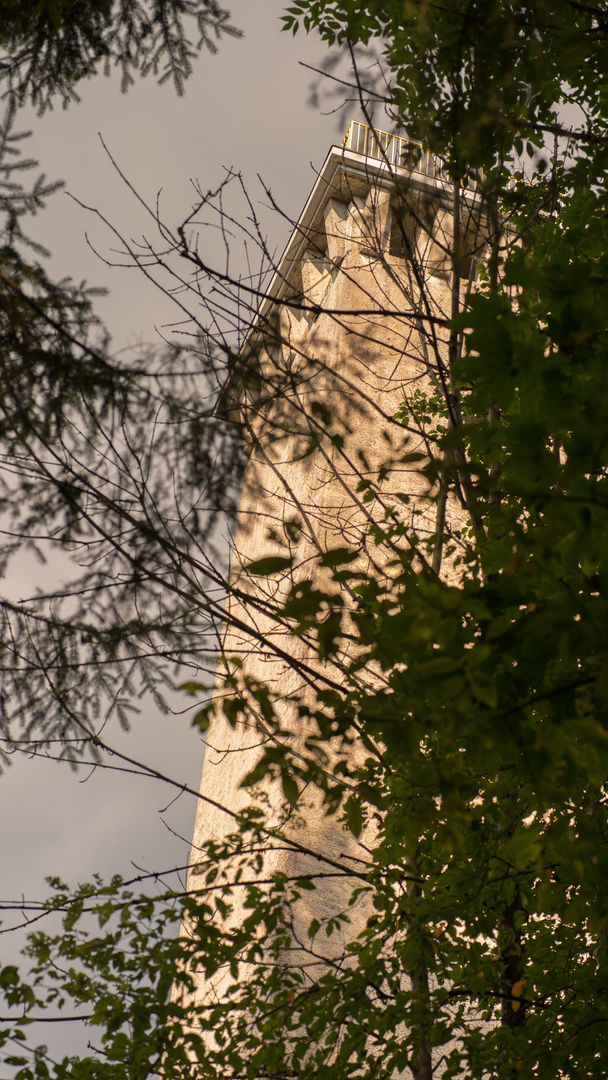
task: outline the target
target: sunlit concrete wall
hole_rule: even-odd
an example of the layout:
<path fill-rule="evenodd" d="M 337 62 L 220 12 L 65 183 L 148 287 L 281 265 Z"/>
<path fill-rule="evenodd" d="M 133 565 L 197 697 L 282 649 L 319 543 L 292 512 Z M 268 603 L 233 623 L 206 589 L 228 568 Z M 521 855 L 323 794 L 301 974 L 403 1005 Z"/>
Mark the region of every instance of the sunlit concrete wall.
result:
<path fill-rule="evenodd" d="M 207 841 L 223 837 L 235 823 L 221 808 L 239 812 L 254 801 L 264 806 L 268 822 L 314 855 L 270 842 L 264 860 L 264 879 L 278 870 L 293 875 L 332 871 L 332 865 L 356 869 L 367 863 L 374 830 L 368 828 L 358 841 L 333 817 L 326 817 L 318 792 L 303 790 L 296 811 L 287 804 L 278 781 L 243 789 L 240 782 L 254 768 L 272 735 L 255 703 L 232 727 L 221 711 L 228 671 L 242 688 L 247 677 L 266 685 L 293 750 L 302 749 L 308 730 L 297 706 L 315 704 L 315 685 L 341 683 L 353 647 L 344 639 L 336 656 L 320 661 L 310 643 L 293 635 L 277 612 L 295 585 L 311 580 L 313 587 L 337 591 L 329 571 L 318 568 L 319 554 L 340 546 L 358 552 L 354 568 L 378 576 L 391 575 L 389 547 L 375 544 L 371 527 L 393 513 L 420 537 L 436 532 L 435 503 L 417 464 L 402 461 L 405 454 L 429 452 L 425 436 L 406 429 L 394 416 L 404 401 L 421 392 L 431 392 L 448 365 L 446 320 L 451 316 L 454 286 L 461 292 L 467 282 L 454 283 L 452 264 L 453 215 L 448 187 L 413 174 L 396 176 L 383 166 L 333 148 L 276 274 L 269 299 L 247 341 L 231 406 L 251 450 L 233 549 L 230 596 L 216 691 L 218 710 L 209 730 L 191 858 L 195 864 Z M 320 969 L 307 945 L 306 927 L 312 917 L 321 921 L 348 909 L 349 897 L 361 881 L 344 874 L 325 878 L 285 917 L 292 920 L 294 950 L 284 963 L 307 965 L 311 978 Z M 472 261 L 482 257 L 486 241 L 473 198 L 464 204 L 462 232 L 468 244 L 464 273 L 472 275 Z M 317 954 L 336 957 L 365 924 L 369 907 L 364 899 L 349 911 L 350 925 L 315 947 Z M 248 564 L 269 556 L 289 556 L 294 561 L 288 569 L 265 577 L 248 573 Z M 219 974 L 211 985 L 201 980 L 198 1000 L 219 996 L 230 979 Z M 357 678 L 372 685 L 382 674 L 364 667 Z M 367 483 L 374 487 L 377 497 L 366 501 Z M 367 754 L 356 740 L 351 755 Z M 453 504 L 448 511 L 455 523 L 460 512 Z M 347 609 L 350 602 L 347 588 L 340 589 Z M 189 881 L 194 889 L 199 879 L 194 871 Z M 442 573 L 455 574 L 449 561 Z"/>

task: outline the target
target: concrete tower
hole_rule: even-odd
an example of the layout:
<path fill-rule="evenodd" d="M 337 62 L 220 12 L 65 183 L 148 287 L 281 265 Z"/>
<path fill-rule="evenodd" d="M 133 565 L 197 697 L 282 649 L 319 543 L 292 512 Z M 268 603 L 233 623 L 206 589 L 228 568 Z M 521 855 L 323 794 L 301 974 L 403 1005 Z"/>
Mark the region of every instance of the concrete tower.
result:
<path fill-rule="evenodd" d="M 322 555 L 347 546 L 362 571 L 391 575 L 389 551 L 374 544 L 374 525 L 393 512 L 420 536 L 437 532 L 437 503 L 428 499 L 428 485 L 407 455 L 427 453 L 424 437 L 394 418 L 405 401 L 416 402 L 419 391 L 430 392 L 449 365 L 447 321 L 456 295 L 469 287 L 488 241 L 475 190 L 461 191 L 458 207 L 437 159 L 406 139 L 353 122 L 341 146 L 332 146 L 276 271 L 246 343 L 239 370 L 221 404 L 241 424 L 250 453 L 232 557 L 231 589 L 216 692 L 217 711 L 209 731 L 193 845 L 193 864 L 211 839 L 220 842 L 235 826 L 231 815 L 253 802 L 262 806 L 269 829 L 280 828 L 283 841 L 270 843 L 263 855 L 264 881 L 280 870 L 289 877 L 316 872 L 325 875 L 289 915 L 293 946 L 284 963 L 305 965 L 312 979 L 322 968 L 323 956 L 336 957 L 368 915 L 364 899 L 350 909 L 350 923 L 311 950 L 304 929 L 312 917 L 322 922 L 344 911 L 359 880 L 348 871 L 367 862 L 373 837 L 364 831 L 358 841 L 323 810 L 317 789 L 302 787 L 296 811 L 289 804 L 277 753 L 275 779 L 244 789 L 240 781 L 254 770 L 264 749 L 280 743 L 255 694 L 262 684 L 293 754 L 303 750 L 308 731 L 304 712 L 315 704 L 319 690 L 340 685 L 351 645 L 345 637 L 328 657 L 312 643 L 331 631 L 331 602 L 314 632 L 288 633 L 285 602 L 309 589 L 324 589 L 348 609 L 349 595 L 334 582 Z M 220 970 L 210 980 L 201 976 L 196 996 L 199 1002 L 220 1000 L 234 975 Z M 363 666 L 356 678 L 371 685 L 382 673 Z M 243 914 L 236 907 L 231 917 L 235 926 Z M 194 872 L 190 885 L 196 889 L 202 879 Z M 352 756 L 366 752 L 354 743 Z M 330 774 L 333 763 L 329 755 L 324 766 Z M 453 572 L 444 560 L 443 575 Z M 239 697 L 242 708 L 230 706 Z"/>

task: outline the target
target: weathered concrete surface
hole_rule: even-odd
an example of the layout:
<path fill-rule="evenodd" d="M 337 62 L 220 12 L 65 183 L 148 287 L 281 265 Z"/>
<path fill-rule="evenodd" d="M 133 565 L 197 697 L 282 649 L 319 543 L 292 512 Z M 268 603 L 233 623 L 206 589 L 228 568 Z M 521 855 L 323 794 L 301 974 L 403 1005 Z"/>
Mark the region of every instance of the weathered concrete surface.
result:
<path fill-rule="evenodd" d="M 282 269 L 279 296 L 249 339 L 237 407 L 251 451 L 234 544 L 229 605 L 215 699 L 235 693 L 223 683 L 228 671 L 242 687 L 246 677 L 266 685 L 293 749 L 302 748 L 307 728 L 298 715 L 298 705 L 315 703 L 315 683 L 342 683 L 343 663 L 353 652 L 348 639 L 341 642 L 342 653 L 322 663 L 306 640 L 290 635 L 277 611 L 295 583 L 311 580 L 315 587 L 335 591 L 329 573 L 318 568 L 319 554 L 340 546 L 358 552 L 356 568 L 390 576 L 388 553 L 374 545 L 369 526 L 384 519 L 389 506 L 419 536 L 436 532 L 436 508 L 417 465 L 401 461 L 405 453 L 428 453 L 426 439 L 393 419 L 398 408 L 419 391 L 431 392 L 439 365 L 447 366 L 447 332 L 440 322 L 450 317 L 452 298 L 451 247 L 453 232 L 449 195 L 443 188 L 412 180 L 399 186 L 376 168 L 354 168 L 339 161 L 330 182 L 321 182 L 298 253 Z M 323 810 L 318 792 L 302 792 L 297 813 L 286 803 L 279 783 L 267 781 L 254 790 L 241 788 L 241 779 L 253 769 L 272 734 L 254 703 L 232 726 L 219 710 L 209 730 L 194 834 L 192 862 L 210 839 L 220 839 L 233 828 L 233 820 L 216 806 L 239 812 L 254 801 L 264 806 L 269 826 L 281 826 L 296 847 L 270 845 L 264 856 L 264 880 L 279 869 L 290 877 L 343 867 L 342 876 L 325 878 L 287 917 L 292 920 L 293 950 L 284 960 L 318 974 L 321 951 L 307 941 L 306 928 L 312 917 L 322 921 L 347 909 L 350 895 L 360 881 L 347 873 L 366 864 L 373 835 L 369 828 L 358 841 Z M 350 925 L 326 941 L 324 955 L 336 957 L 365 924 L 369 908 L 364 898 L 350 912 Z M 272 555 L 291 555 L 294 564 L 287 570 L 264 578 L 247 573 L 250 562 Z M 465 204 L 468 260 L 479 257 L 485 241 Z M 200 979 L 197 1000 L 218 1000 L 231 977 L 218 973 L 211 982 Z M 372 686 L 382 673 L 365 667 L 357 677 Z M 367 483 L 375 486 L 378 498 L 365 502 Z M 351 755 L 368 753 L 355 741 Z M 194 872 L 189 883 L 196 889 L 198 880 Z M 443 574 L 455 573 L 448 562 Z M 456 521 L 458 507 L 448 511 Z"/>

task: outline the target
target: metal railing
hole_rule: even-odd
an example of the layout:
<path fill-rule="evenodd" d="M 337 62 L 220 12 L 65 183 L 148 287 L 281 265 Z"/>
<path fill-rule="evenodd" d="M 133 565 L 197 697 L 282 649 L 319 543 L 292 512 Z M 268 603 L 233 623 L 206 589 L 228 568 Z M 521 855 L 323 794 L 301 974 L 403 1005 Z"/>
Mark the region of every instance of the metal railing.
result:
<path fill-rule="evenodd" d="M 342 141 L 342 148 L 379 161 L 394 167 L 407 169 L 444 182 L 449 179 L 443 160 L 423 147 L 423 145 L 404 136 L 374 129 L 357 121 L 352 121 Z M 477 187 L 478 179 L 468 178 L 463 183 L 464 187 L 474 191 Z"/>

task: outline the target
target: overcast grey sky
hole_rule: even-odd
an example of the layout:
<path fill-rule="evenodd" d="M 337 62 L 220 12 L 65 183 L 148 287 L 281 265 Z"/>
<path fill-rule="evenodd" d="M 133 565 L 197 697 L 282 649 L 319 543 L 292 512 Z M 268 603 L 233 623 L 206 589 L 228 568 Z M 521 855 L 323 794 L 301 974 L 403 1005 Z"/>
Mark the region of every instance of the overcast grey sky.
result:
<path fill-rule="evenodd" d="M 312 75 L 298 61 L 314 64 L 325 55 L 319 40 L 280 32 L 280 17 L 283 7 L 280 0 L 235 0 L 231 7 L 234 23 L 245 31 L 242 39 L 223 38 L 216 55 L 202 53 L 183 98 L 178 99 L 170 85 L 156 86 L 151 77 L 136 84 L 125 96 L 119 93 L 118 81 L 99 77 L 84 86 L 81 104 L 34 120 L 34 135 L 28 148 L 40 161 L 48 177 L 63 177 L 67 192 L 99 210 L 130 238 L 150 232 L 150 224 L 112 167 L 100 143 L 99 134 L 137 191 L 153 206 L 160 189 L 162 214 L 172 226 L 182 221 L 193 201 L 191 179 L 197 179 L 204 190 L 218 186 L 226 166 L 241 170 L 254 197 L 262 199 L 257 173 L 268 183 L 282 209 L 296 217 L 315 179 L 312 165 L 318 169 L 337 134 L 336 117 L 321 115 L 307 106 Z M 39 220 L 39 238 L 52 250 L 57 273 L 86 276 L 90 283 L 109 286 L 112 297 L 99 306 L 121 345 L 151 335 L 154 325 L 174 316 L 168 305 L 164 309 L 157 293 L 132 271 L 110 273 L 86 246 L 85 231 L 102 254 L 110 254 L 112 239 L 97 221 L 71 201 L 68 194 L 58 194 Z M 287 240 L 285 224 L 278 221 L 273 241 L 283 243 Z"/>
<path fill-rule="evenodd" d="M 197 178 L 204 189 L 218 185 L 226 165 L 242 170 L 255 197 L 263 198 L 255 176 L 260 172 L 287 213 L 296 218 L 316 177 L 311 164 L 318 169 L 337 134 L 335 116 L 325 117 L 307 107 L 310 72 L 299 66 L 300 59 L 313 64 L 324 55 L 319 41 L 280 33 L 281 3 L 276 0 L 234 0 L 231 7 L 234 23 L 245 31 L 242 40 L 224 39 L 216 56 L 202 54 L 183 98 L 177 98 L 170 84 L 160 88 L 149 78 L 121 96 L 117 80 L 100 76 L 83 87 L 81 103 L 31 120 L 34 133 L 28 148 L 49 178 L 63 177 L 68 192 L 99 210 L 128 236 L 137 238 L 150 227 L 104 153 L 98 132 L 136 189 L 152 203 L 162 188 L 162 210 L 170 224 L 177 224 L 188 211 L 192 200 L 190 178 Z M 0 812 L 4 821 L 1 898 L 46 896 L 45 875 L 58 874 L 71 884 L 88 879 L 94 871 L 129 873 L 132 863 L 150 869 L 186 862 L 195 808 L 193 799 L 183 795 L 165 816 L 160 812 L 174 796 L 151 781 L 115 773 L 77 771 L 48 761 L 20 760 L 0 778 Z M 175 319 L 168 302 L 133 271 L 108 269 L 87 247 L 86 231 L 95 247 L 108 256 L 113 242 L 103 228 L 65 194 L 57 194 L 37 223 L 37 237 L 53 251 L 52 273 L 109 287 L 110 295 L 97 306 L 112 331 L 117 346 L 155 340 L 155 328 Z M 117 739 L 134 754 L 197 788 L 203 756 L 200 740 L 182 717 L 158 717 L 146 706 L 129 737 Z M 280 247 L 287 241 L 288 226 L 282 221 L 273 228 L 273 242 Z M 13 952 L 6 935 L 0 942 L 4 963 Z M 13 579 L 10 590 L 20 592 L 21 582 Z M 164 823 L 184 837 L 177 840 Z M 24 595 L 32 585 L 23 578 Z"/>

